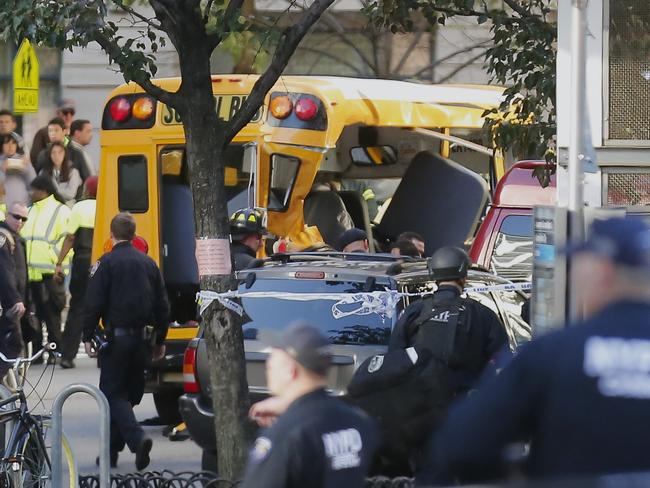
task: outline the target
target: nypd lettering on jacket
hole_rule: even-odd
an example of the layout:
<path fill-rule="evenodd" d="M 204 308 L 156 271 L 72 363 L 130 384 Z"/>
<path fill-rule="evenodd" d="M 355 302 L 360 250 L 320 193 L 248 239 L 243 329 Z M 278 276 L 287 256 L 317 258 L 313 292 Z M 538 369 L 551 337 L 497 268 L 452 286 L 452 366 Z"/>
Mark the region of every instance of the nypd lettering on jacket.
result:
<path fill-rule="evenodd" d="M 322 437 L 326 455 L 331 465 L 332 470 L 339 470 L 359 467 L 361 463 L 360 453 L 363 448 L 363 444 L 361 436 L 357 429 L 352 428 L 332 432 L 323 434 Z"/>
<path fill-rule="evenodd" d="M 586 375 L 598 379 L 598 390 L 604 396 L 643 399 L 650 399 L 650 340 L 595 336 L 587 339 L 585 343 L 584 360 L 584 371 Z"/>

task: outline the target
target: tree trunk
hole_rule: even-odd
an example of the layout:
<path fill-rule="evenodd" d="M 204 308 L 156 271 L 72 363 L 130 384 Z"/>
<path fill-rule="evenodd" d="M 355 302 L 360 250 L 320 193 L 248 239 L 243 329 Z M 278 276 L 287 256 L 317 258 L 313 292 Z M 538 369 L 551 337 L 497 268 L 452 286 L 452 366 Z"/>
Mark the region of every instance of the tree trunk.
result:
<path fill-rule="evenodd" d="M 229 239 L 227 203 L 224 187 L 224 152 L 223 123 L 217 117 L 211 83 L 208 53 L 203 53 L 198 42 L 181 58 L 183 82 L 180 89 L 186 97 L 184 107 L 180 108 L 186 134 L 186 144 L 194 206 L 196 232 L 197 238 L 220 239 Z M 246 418 L 249 404 L 243 345 L 243 336 L 240 317 L 223 308 L 218 302 L 214 302 L 203 314 L 207 341 L 217 443 L 216 447 L 220 475 L 227 479 L 234 480 L 240 479 L 244 471 L 251 428 Z M 225 275 L 200 276 L 201 289 L 222 292 L 230 290 L 235 286 L 234 274 Z"/>

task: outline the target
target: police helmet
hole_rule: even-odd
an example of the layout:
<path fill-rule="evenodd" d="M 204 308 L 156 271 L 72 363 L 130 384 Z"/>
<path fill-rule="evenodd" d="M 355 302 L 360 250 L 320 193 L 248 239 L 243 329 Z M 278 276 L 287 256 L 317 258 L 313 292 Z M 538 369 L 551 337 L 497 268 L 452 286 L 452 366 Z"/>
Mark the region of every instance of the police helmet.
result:
<path fill-rule="evenodd" d="M 230 218 L 230 230 L 233 240 L 239 240 L 249 235 L 257 234 L 260 235 L 264 234 L 266 231 L 264 224 L 264 215 L 260 210 L 253 208 L 245 208 L 236 211 Z"/>
<path fill-rule="evenodd" d="M 428 266 L 429 272 L 433 279 L 437 281 L 454 280 L 458 280 L 466 278 L 469 269 L 471 265 L 471 261 L 468 255 L 463 249 L 453 246 L 446 246 L 437 250 L 428 260 Z"/>

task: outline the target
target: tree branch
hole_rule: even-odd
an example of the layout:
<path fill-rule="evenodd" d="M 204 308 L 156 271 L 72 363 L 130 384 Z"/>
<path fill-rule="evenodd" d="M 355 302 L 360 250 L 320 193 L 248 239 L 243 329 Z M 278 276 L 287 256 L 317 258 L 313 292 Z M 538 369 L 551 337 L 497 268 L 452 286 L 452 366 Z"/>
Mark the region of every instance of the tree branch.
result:
<path fill-rule="evenodd" d="M 150 95 L 160 101 L 172 107 L 177 108 L 181 105 L 182 100 L 180 96 L 175 93 L 166 90 L 152 83 L 150 76 L 144 69 L 144 67 L 141 67 L 133 73 L 133 80 L 137 83 Z M 104 34 L 100 33 L 95 36 L 96 41 L 108 55 L 110 60 L 118 64 L 123 72 L 127 69 L 120 61 L 123 54 L 122 48 L 121 48 Z"/>
<path fill-rule="evenodd" d="M 309 52 L 323 56 L 333 60 L 340 63 L 345 66 L 353 70 L 358 76 L 362 76 L 364 74 L 357 66 L 350 62 L 325 50 L 321 50 L 316 48 L 305 47 L 301 47 L 297 48 L 301 51 Z"/>
<path fill-rule="evenodd" d="M 471 51 L 491 42 L 492 41 L 488 40 L 476 44 L 456 51 L 449 54 L 439 59 L 425 67 L 417 71 L 410 77 L 415 78 L 419 77 L 421 74 L 450 59 L 460 54 Z"/>
<path fill-rule="evenodd" d="M 266 95 L 279 78 L 302 39 L 326 9 L 332 4 L 335 0 L 314 0 L 299 23 L 285 30 L 276 49 L 269 67 L 256 82 L 250 94 L 244 103 L 240 111 L 226 124 L 222 142 L 227 145 L 250 120 L 262 104 Z"/>
<path fill-rule="evenodd" d="M 523 18 L 531 16 L 530 15 L 530 14 L 525 8 L 518 4 L 516 0 L 504 0 L 504 4 L 505 2 L 509 7 Z"/>
<path fill-rule="evenodd" d="M 371 70 L 375 73 L 377 72 L 378 68 L 365 54 L 359 47 L 346 36 L 344 28 L 340 24 L 334 15 L 325 11 L 320 20 L 333 30 L 334 34 L 346 45 L 352 49 Z M 297 6 L 304 10 L 305 6 Z M 294 0 L 285 0 L 290 3 Z"/>
<path fill-rule="evenodd" d="M 415 48 L 421 39 L 424 33 L 424 29 L 420 29 L 417 33 L 412 40 L 407 49 L 401 58 L 394 70 L 395 73 L 399 73 Z"/>
<path fill-rule="evenodd" d="M 485 50 L 473 57 L 455 69 L 440 80 L 437 80 L 436 83 L 440 84 L 446 82 L 458 73 L 475 62 L 475 61 L 484 56 L 488 52 Z"/>
<path fill-rule="evenodd" d="M 123 0 L 112 0 L 115 4 L 127 13 L 139 19 L 144 22 L 151 27 L 158 30 L 163 30 L 160 24 L 152 21 L 152 19 L 146 17 L 123 3 Z"/>

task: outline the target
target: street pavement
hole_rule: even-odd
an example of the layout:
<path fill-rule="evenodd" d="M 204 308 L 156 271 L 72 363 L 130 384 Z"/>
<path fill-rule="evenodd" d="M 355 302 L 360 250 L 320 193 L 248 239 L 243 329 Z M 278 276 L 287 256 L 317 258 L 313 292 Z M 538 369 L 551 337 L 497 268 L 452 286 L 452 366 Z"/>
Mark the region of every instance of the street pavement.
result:
<path fill-rule="evenodd" d="M 63 411 L 63 425 L 64 431 L 70 442 L 76 459 L 80 474 L 98 473 L 98 469 L 95 465 L 95 459 L 99 451 L 99 413 L 94 399 L 84 394 L 74 394 L 66 401 Z M 201 450 L 191 439 L 172 442 L 162 435 L 164 426 L 144 426 L 145 432 L 154 440 L 151 456 L 151 463 L 147 470 L 153 471 L 169 470 L 175 472 L 190 471 L 199 472 L 201 463 Z M 76 358 L 77 367 L 73 369 L 64 369 L 56 365 L 53 377 L 49 366 L 35 390 L 44 398 L 44 404 L 38 404 L 38 399 L 34 393 L 27 400 L 34 413 L 50 412 L 55 396 L 66 386 L 75 383 L 87 383 L 98 386 L 99 372 L 95 360 L 87 358 Z M 152 395 L 146 393 L 141 404 L 134 409 L 138 420 L 142 421 L 157 416 Z M 124 473 L 135 472 L 135 455 L 131 453 L 127 449 L 120 454 L 117 467 L 112 472 Z M 30 382 L 34 383 L 41 375 L 45 366 L 35 365 L 30 368 L 28 375 Z M 26 385 L 26 394 L 33 389 Z M 50 377 L 52 381 L 48 389 Z"/>

